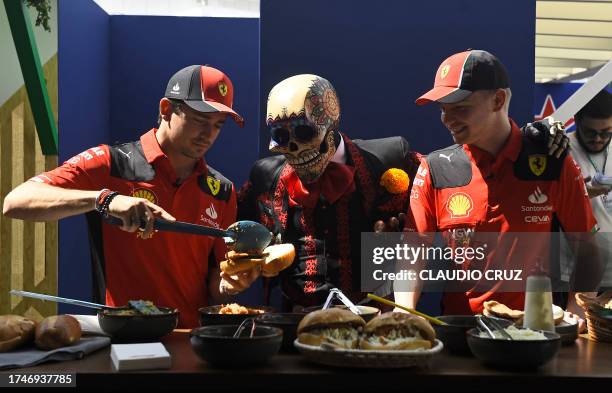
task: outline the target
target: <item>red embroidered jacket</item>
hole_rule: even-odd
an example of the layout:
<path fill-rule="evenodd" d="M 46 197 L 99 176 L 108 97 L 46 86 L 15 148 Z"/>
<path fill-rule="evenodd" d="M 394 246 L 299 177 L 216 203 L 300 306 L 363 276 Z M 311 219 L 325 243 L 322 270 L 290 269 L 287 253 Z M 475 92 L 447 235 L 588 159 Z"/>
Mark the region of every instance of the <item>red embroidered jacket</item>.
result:
<path fill-rule="evenodd" d="M 251 170 L 250 177 L 238 194 L 238 218 L 258 221 L 264 224 L 275 234 L 280 234 L 283 242 L 292 242 L 296 248 L 296 257 L 292 266 L 281 273 L 280 281 L 282 290 L 291 303 L 306 306 L 323 304 L 330 288 L 338 287 L 347 295 L 357 302 L 363 296 L 360 292 L 360 238 L 362 232 L 372 232 L 375 221 L 407 211 L 409 191 L 399 194 L 391 194 L 380 185 L 380 178 L 385 171 L 391 168 L 404 169 L 412 180 L 419 165 L 420 155 L 409 150 L 408 142 L 402 137 L 352 141 L 343 133 L 347 156 L 347 165 L 355 167 L 355 188 L 331 205 L 322 197 L 314 208 L 291 206 L 285 180 L 292 174 L 293 168 L 287 164 L 284 156 L 272 156 L 257 161 Z"/>

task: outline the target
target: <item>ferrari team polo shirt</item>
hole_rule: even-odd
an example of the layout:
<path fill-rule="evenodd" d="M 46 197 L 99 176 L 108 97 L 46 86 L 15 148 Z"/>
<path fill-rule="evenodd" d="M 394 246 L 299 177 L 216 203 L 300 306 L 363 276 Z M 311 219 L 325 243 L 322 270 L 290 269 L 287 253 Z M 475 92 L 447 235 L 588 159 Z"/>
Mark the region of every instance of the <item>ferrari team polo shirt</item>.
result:
<path fill-rule="evenodd" d="M 107 305 L 125 305 L 131 299 L 144 299 L 153 301 L 156 305 L 177 308 L 180 312 L 179 327 L 198 327 L 198 308 L 207 304 L 207 278 L 209 258 L 214 256 L 217 262 L 226 254 L 223 239 L 179 233 L 155 232 L 151 239 L 143 239 L 140 232 L 131 233 L 120 230 L 118 226 L 102 223 L 97 212 L 89 212 L 88 217 L 94 272 L 98 268 L 102 274 L 94 280 L 105 280 L 105 299 Z M 65 188 L 85 190 L 99 190 L 107 188 L 123 195 L 144 198 L 163 208 L 178 220 L 203 225 L 225 229 L 236 220 L 236 198 L 233 184 L 207 165 L 203 159 L 199 161 L 193 173 L 180 184 L 168 158 L 161 149 L 155 136 L 156 128 L 141 136 L 140 141 L 114 146 L 102 145 L 89 149 L 65 162 L 62 166 L 30 179 Z"/>
<path fill-rule="evenodd" d="M 546 168 L 547 154 L 529 156 L 530 180 L 523 180 L 516 177 L 515 165 L 523 147 L 522 134 L 513 121 L 511 134 L 500 152 L 495 156 L 474 146 L 466 145 L 455 147 L 456 156 L 444 150 L 432 153 L 433 159 L 448 160 L 450 165 L 457 165 L 463 149 L 469 160 L 467 174 L 471 170 L 471 181 L 462 186 L 434 187 L 430 167 L 427 160 L 423 159 L 414 182 L 410 205 L 414 221 L 414 229 L 420 233 L 441 232 L 443 237 L 450 242 L 487 232 L 492 233 L 524 232 L 539 233 L 551 231 L 554 215 L 566 232 L 589 232 L 597 228 L 581 173 L 569 154 L 560 163 L 560 176 L 555 180 L 537 180 Z M 548 258 L 550 249 L 550 236 L 534 235 L 531 240 L 528 236 L 518 236 L 516 242 L 511 244 L 501 242 L 493 246 L 505 248 L 487 250 L 488 263 L 492 263 L 490 256 L 502 254 L 509 266 L 522 268 L 525 277 L 535 265 L 538 258 Z M 515 292 L 496 293 L 495 289 L 479 292 L 474 288 L 468 291 L 445 291 L 443 305 L 445 314 L 461 314 L 482 312 L 484 300 L 496 300 L 516 309 L 524 309 L 524 294 Z"/>

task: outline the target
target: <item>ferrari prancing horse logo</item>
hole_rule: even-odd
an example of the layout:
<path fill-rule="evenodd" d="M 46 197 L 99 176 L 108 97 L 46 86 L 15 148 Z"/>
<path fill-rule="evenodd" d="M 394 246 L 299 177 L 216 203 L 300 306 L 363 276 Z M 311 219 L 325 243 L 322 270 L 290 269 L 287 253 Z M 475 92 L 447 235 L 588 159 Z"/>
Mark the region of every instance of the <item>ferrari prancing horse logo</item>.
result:
<path fill-rule="evenodd" d="M 221 82 L 219 82 L 218 86 L 220 94 L 225 97 L 227 95 L 228 89 L 227 85 L 225 83 Z"/>
<path fill-rule="evenodd" d="M 545 171 L 547 163 L 547 158 L 545 155 L 539 154 L 535 154 L 537 155 L 531 155 L 528 157 L 529 167 L 533 173 L 537 176 L 539 176 Z"/>
<path fill-rule="evenodd" d="M 440 79 L 444 79 L 448 74 L 450 69 L 450 65 L 448 64 L 445 64 L 441 70 L 440 75 Z"/>
<path fill-rule="evenodd" d="M 207 178 L 207 182 L 208 186 L 211 191 L 213 196 L 215 196 L 219 193 L 220 189 L 220 180 L 213 178 L 215 177 L 208 176 Z"/>

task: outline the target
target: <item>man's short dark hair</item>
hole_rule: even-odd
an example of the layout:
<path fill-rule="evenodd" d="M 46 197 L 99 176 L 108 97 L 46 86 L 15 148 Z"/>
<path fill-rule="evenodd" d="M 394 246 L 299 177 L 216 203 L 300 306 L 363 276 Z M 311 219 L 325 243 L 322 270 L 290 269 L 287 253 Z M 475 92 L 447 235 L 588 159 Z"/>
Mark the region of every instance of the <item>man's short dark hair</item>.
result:
<path fill-rule="evenodd" d="M 178 114 L 182 112 L 183 110 L 182 106 L 184 101 L 176 99 L 171 99 L 169 98 L 170 103 L 171 101 L 172 109 L 173 113 Z M 162 118 L 160 113 L 158 116 L 158 128 L 161 124 Z"/>
<path fill-rule="evenodd" d="M 612 116 L 612 94 L 605 89 L 601 91 L 579 111 L 577 112 L 575 117 L 578 121 L 583 119 L 585 117 L 601 119 L 605 119 Z"/>

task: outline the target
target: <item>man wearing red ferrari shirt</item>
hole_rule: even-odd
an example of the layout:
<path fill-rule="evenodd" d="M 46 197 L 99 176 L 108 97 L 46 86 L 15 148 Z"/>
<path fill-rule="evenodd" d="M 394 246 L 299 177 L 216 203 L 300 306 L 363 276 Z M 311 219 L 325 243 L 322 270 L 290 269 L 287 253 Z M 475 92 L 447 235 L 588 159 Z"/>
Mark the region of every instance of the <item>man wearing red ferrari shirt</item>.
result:
<path fill-rule="evenodd" d="M 202 236 L 153 231 L 154 218 L 185 221 L 224 229 L 236 220 L 236 198 L 233 184 L 205 162 L 204 155 L 215 141 L 228 114 L 242 127 L 243 120 L 233 109 L 233 84 L 223 72 L 208 66 L 193 65 L 180 70 L 171 77 L 159 106 L 159 128 L 150 130 L 137 141 L 114 146 L 102 145 L 84 151 L 54 170 L 40 174 L 14 189 L 5 199 L 4 212 L 7 216 L 27 220 L 56 220 L 73 215 L 87 213 L 97 300 L 110 305 L 125 305 L 130 299 L 148 299 L 161 306 L 177 308 L 180 312 L 179 327 L 193 327 L 198 325 L 198 307 L 208 304 L 208 295 L 218 299 L 222 290 L 217 262 L 223 259 L 226 250 L 222 239 Z M 122 227 L 107 224 L 101 219 L 105 214 L 119 218 L 124 222 Z M 249 275 L 237 278 L 250 284 Z"/>
<path fill-rule="evenodd" d="M 558 221 L 566 232 L 577 234 L 582 241 L 580 247 L 582 268 L 586 268 L 596 254 L 590 243 L 591 233 L 596 231 L 596 225 L 580 172 L 571 156 L 547 157 L 545 151 L 522 136 L 518 127 L 508 116 L 510 96 L 509 79 L 504 66 L 495 56 L 485 51 L 471 50 L 452 55 L 441 64 L 436 75 L 434 88 L 419 98 L 416 103 L 420 105 L 436 101 L 440 104 L 442 122 L 449 129 L 456 145 L 431 153 L 423 160 L 415 178 L 410 203 L 413 222 L 408 227 L 421 233 L 440 232 L 449 245 L 468 244 L 488 233 L 499 241 L 488 248 L 485 269 L 497 266 L 491 260 L 497 258 L 527 276 L 539 258 L 545 258 L 550 248 L 550 233 L 554 221 Z M 443 297 L 443 313 L 448 314 L 469 314 L 482 312 L 485 300 L 496 300 L 514 309 L 524 309 L 524 292 L 499 290 L 501 281 L 482 290 L 481 283 L 462 290 L 447 290 L 458 282 L 450 282 Z M 415 292 L 395 292 L 396 302 L 415 308 L 423 284 L 419 281 Z M 581 286 L 597 287 L 599 266 L 592 266 L 587 277 L 581 276 Z M 574 313 L 580 312 L 574 301 L 567 307 Z M 510 232 L 520 233 L 531 232 L 531 236 L 516 235 Z M 481 268 L 472 266 L 467 269 Z"/>

